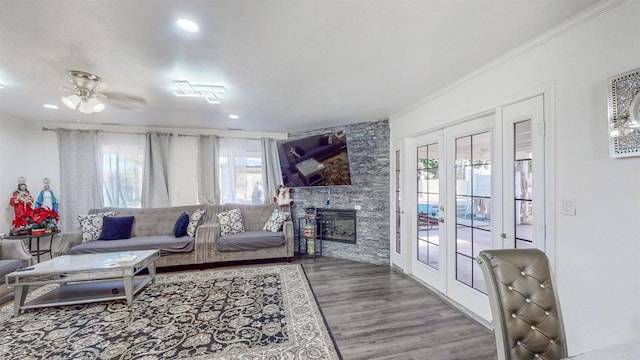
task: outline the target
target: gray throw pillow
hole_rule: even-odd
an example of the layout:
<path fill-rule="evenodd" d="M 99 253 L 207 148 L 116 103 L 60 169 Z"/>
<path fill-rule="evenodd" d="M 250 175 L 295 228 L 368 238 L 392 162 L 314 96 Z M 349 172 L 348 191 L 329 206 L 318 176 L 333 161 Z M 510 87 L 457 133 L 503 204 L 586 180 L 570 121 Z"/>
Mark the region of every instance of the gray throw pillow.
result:
<path fill-rule="evenodd" d="M 228 235 L 242 232 L 246 231 L 244 230 L 242 215 L 240 209 L 233 209 L 233 210 L 222 212 L 217 215 L 218 217 L 221 229 L 221 236 Z"/>

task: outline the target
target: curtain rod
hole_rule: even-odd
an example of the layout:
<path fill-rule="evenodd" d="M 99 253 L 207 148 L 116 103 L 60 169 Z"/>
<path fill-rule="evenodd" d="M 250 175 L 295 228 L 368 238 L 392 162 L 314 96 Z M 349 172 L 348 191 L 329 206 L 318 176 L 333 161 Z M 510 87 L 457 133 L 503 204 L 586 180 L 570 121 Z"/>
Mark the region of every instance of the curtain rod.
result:
<path fill-rule="evenodd" d="M 120 133 L 129 134 L 148 134 L 152 132 L 150 131 L 142 132 L 138 132 L 116 131 L 103 130 L 93 129 L 83 129 L 61 128 L 52 128 L 42 127 L 42 131 L 49 131 L 56 132 L 57 130 L 68 131 L 88 131 L 92 130 L 106 132 Z M 170 136 L 174 136 L 174 133 L 164 132 L 156 132 L 159 134 L 165 134 Z M 197 136 L 195 135 L 190 135 L 176 134 L 176 135 L 181 136 Z"/>
<path fill-rule="evenodd" d="M 93 130 L 107 132 L 123 133 L 130 134 L 147 134 L 151 132 L 136 132 L 114 131 L 103 130 L 91 129 L 83 129 L 61 128 L 48 128 L 43 126 L 41 131 L 50 131 L 55 132 L 58 130 L 65 130 L 69 131 L 73 130 L 82 131 L 86 131 Z M 227 137 L 218 135 L 210 134 L 190 134 L 174 133 L 170 133 L 158 132 L 161 134 L 166 134 L 171 136 L 175 135 L 178 137 L 198 137 L 201 135 L 212 136 L 216 136 L 220 138 L 225 138 L 229 139 L 233 138 L 242 139 L 246 139 L 248 138 L 234 137 Z M 258 138 L 250 138 L 253 139 L 260 139 Z"/>

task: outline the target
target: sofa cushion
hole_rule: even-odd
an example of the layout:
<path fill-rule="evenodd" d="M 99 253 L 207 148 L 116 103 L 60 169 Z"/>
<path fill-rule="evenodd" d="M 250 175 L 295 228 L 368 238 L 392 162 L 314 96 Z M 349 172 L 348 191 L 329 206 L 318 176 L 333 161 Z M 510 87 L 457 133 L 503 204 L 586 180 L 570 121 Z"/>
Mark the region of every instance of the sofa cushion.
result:
<path fill-rule="evenodd" d="M 219 213 L 218 216 L 219 221 L 221 230 L 221 236 L 233 234 L 240 233 L 245 231 L 243 223 L 242 214 L 240 209 L 234 209 Z"/>
<path fill-rule="evenodd" d="M 187 235 L 188 235 L 193 238 L 196 234 L 196 230 L 200 223 L 205 212 L 205 209 L 198 209 L 194 211 L 194 212 L 190 217 L 189 223 L 187 227 Z"/>
<path fill-rule="evenodd" d="M 5 260 L 0 260 L 0 284 L 4 284 L 6 279 L 5 278 L 6 275 L 12 272 L 13 272 L 19 268 L 21 264 L 20 260 L 11 259 L 7 259 Z"/>
<path fill-rule="evenodd" d="M 281 231 L 284 223 L 289 217 L 291 213 L 279 211 L 279 210 L 275 209 L 265 224 L 262 230 L 267 231 L 276 232 Z"/>
<path fill-rule="evenodd" d="M 173 232 L 175 237 L 179 238 L 187 235 L 187 228 L 189 224 L 190 220 L 190 219 L 189 215 L 185 212 L 183 212 L 178 218 L 174 226 L 174 228 Z"/>
<path fill-rule="evenodd" d="M 131 233 L 134 221 L 134 216 L 120 217 L 111 216 L 103 217 L 103 224 L 101 234 L 98 240 L 108 240 L 127 239 L 131 237 Z"/>
<path fill-rule="evenodd" d="M 221 236 L 216 243 L 217 249 L 220 251 L 231 251 L 254 250 L 271 247 L 281 246 L 285 244 L 284 233 L 282 232 L 261 231 L 249 231 Z"/>
<path fill-rule="evenodd" d="M 129 239 L 125 239 L 104 241 L 100 240 L 83 243 L 73 247 L 70 252 L 72 254 L 84 254 L 101 253 L 125 251 L 146 250 L 152 250 L 156 249 L 160 250 L 160 255 L 163 256 L 179 253 L 184 253 L 193 251 L 195 247 L 195 239 L 188 237 L 177 238 L 172 234 L 164 235 L 140 237 L 134 237 Z"/>
<path fill-rule="evenodd" d="M 104 217 L 110 216 L 114 216 L 116 214 L 112 211 L 111 211 L 101 213 L 85 215 L 76 215 L 80 223 L 82 234 L 82 241 L 85 242 L 89 241 L 96 240 L 100 237 L 102 230 Z"/>

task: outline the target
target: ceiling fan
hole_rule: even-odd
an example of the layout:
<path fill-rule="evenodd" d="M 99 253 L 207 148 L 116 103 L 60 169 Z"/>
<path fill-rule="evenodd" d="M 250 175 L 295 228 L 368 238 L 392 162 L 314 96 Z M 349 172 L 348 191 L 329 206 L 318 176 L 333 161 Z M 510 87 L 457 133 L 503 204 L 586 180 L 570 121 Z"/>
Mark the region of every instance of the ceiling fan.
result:
<path fill-rule="evenodd" d="M 139 97 L 118 93 L 109 93 L 98 91 L 102 80 L 99 76 L 87 72 L 75 70 L 68 71 L 69 79 L 74 88 L 60 87 L 64 94 L 61 99 L 66 106 L 70 108 L 86 114 L 94 113 L 103 111 L 107 103 L 121 109 L 130 110 L 135 110 L 145 108 L 147 103 L 145 99 Z"/>

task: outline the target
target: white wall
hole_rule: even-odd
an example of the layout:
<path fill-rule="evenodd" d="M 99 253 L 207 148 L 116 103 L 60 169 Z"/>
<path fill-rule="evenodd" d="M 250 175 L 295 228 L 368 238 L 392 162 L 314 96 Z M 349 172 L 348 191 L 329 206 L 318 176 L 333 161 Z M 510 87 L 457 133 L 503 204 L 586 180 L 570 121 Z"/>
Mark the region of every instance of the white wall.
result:
<path fill-rule="evenodd" d="M 549 129 L 555 137 L 555 204 L 548 204 L 556 209 L 555 226 L 548 235 L 555 241 L 556 271 L 570 354 L 574 354 L 609 344 L 640 336 L 640 216 L 640 157 L 621 159 L 609 159 L 607 119 L 607 80 L 611 76 L 640 67 L 640 0 L 630 0 L 583 23 L 546 42 L 490 67 L 406 113 L 391 119 L 392 139 L 401 139 L 494 107 L 514 97 L 551 84 L 555 85 L 555 117 L 555 128 Z M 576 198 L 577 216 L 560 215 L 559 198 Z"/>
<path fill-rule="evenodd" d="M 10 195 L 17 189 L 17 177 L 24 176 L 27 180 L 27 188 L 35 200 L 43 187 L 42 179 L 48 176 L 51 180 L 51 189 L 59 198 L 59 161 L 56 134 L 50 131 L 42 132 L 42 124 L 21 121 L 6 115 L 0 115 L 0 205 L 0 233 L 7 233 L 10 229 L 14 214 L 13 209 L 9 204 Z M 58 198 L 61 202 L 65 200 Z"/>

